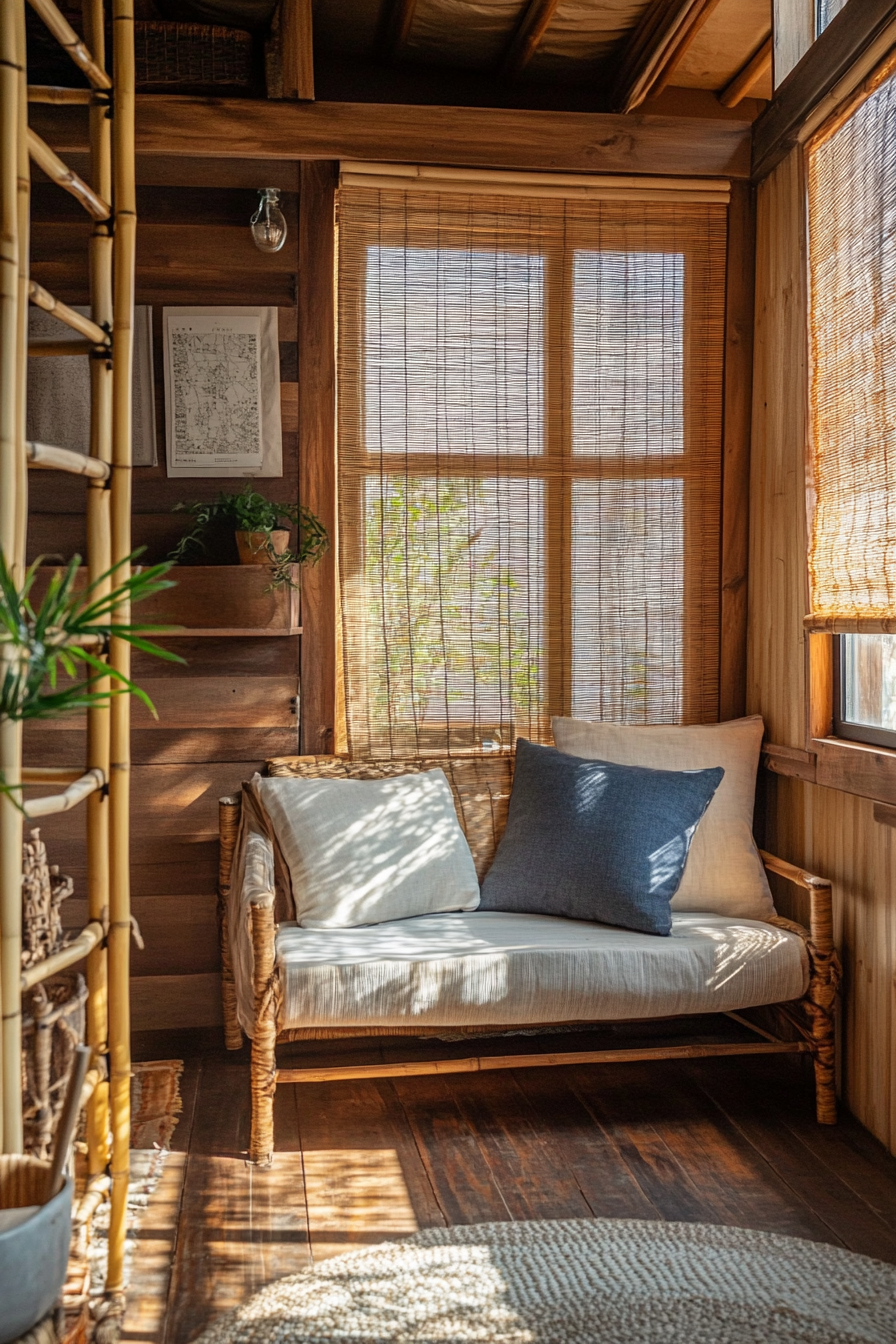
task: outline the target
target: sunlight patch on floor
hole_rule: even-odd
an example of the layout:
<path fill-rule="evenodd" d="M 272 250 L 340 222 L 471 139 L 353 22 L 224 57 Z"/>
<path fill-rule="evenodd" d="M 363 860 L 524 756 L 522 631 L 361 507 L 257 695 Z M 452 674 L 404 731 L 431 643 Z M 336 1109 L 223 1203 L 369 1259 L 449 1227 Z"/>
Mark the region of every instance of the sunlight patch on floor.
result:
<path fill-rule="evenodd" d="M 316 1261 L 348 1250 L 413 1233 L 419 1229 L 397 1151 L 392 1149 L 331 1149 L 304 1152 L 306 1196 L 313 1255 Z"/>

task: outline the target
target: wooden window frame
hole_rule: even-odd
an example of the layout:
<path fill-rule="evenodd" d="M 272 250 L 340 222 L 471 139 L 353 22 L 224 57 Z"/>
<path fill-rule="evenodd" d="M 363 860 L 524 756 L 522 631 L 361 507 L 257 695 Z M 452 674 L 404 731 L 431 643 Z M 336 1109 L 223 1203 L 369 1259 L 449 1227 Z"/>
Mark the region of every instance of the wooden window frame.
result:
<path fill-rule="evenodd" d="M 805 751 L 768 745 L 764 749 L 764 763 L 775 773 L 794 776 L 830 788 L 866 797 L 881 803 L 896 804 L 896 748 L 837 734 L 835 724 L 835 697 L 838 693 L 837 633 L 807 630 L 805 637 L 805 673 L 806 725 Z M 809 260 L 807 247 L 805 255 L 805 285 L 803 293 L 807 356 L 809 325 Z M 807 357 L 805 396 L 806 463 L 810 455 L 809 372 Z M 803 175 L 801 237 L 808 239 L 807 219 L 808 199 L 806 179 Z M 804 609 L 809 610 L 809 577 L 807 563 L 804 576 Z M 807 471 L 806 515 L 808 520 L 812 502 L 812 490 Z M 853 87 L 839 106 L 847 106 L 857 90 Z M 825 31 L 831 33 L 845 9 Z"/>
<path fill-rule="evenodd" d="M 298 300 L 299 413 L 299 498 L 315 511 L 328 528 L 335 545 L 316 568 L 303 570 L 301 659 L 300 748 L 303 754 L 319 754 L 343 749 L 335 734 L 341 697 L 337 667 L 336 506 L 336 412 L 335 203 L 339 166 L 334 159 L 305 159 L 301 164 Z M 728 720 L 744 714 L 746 701 L 747 585 L 755 259 L 755 195 L 749 183 L 731 179 L 727 242 L 723 385 L 719 677 L 719 719 Z"/>
<path fill-rule="evenodd" d="M 728 322 L 727 302 L 722 308 L 720 338 L 723 350 L 719 395 L 719 485 L 717 501 L 700 502 L 701 465 L 692 442 L 701 416 L 688 393 L 687 374 L 707 342 L 707 324 L 701 319 L 694 277 L 709 262 L 706 249 L 696 244 L 657 249 L 684 255 L 683 329 L 684 409 L 683 443 L 680 454 L 632 454 L 575 452 L 573 445 L 573 408 L 574 264 L 577 255 L 596 250 L 586 224 L 575 220 L 568 224 L 563 242 L 509 233 L 500 239 L 502 250 L 534 252 L 543 258 L 544 351 L 543 356 L 543 434 L 541 454 L 500 453 L 500 478 L 541 482 L 544 492 L 545 550 L 543 607 L 546 649 L 555 651 L 543 669 L 545 688 L 539 729 L 542 740 L 550 742 L 550 717 L 573 715 L 574 638 L 571 576 L 574 542 L 574 484 L 604 479 L 671 480 L 682 482 L 683 549 L 689 529 L 718 525 L 718 566 L 724 567 L 725 539 L 722 523 L 724 490 L 728 352 L 726 345 Z M 695 555 L 683 574 L 682 642 L 702 637 L 708 601 L 716 603 L 715 661 L 721 677 L 723 594 L 716 572 L 715 583 Z M 361 531 L 362 479 L 388 474 L 389 453 L 352 451 L 352 487 L 342 487 L 342 516 L 345 523 L 347 505 L 352 530 Z M 452 475 L 450 452 L 409 454 L 395 451 L 395 472 L 404 477 L 445 479 Z M 699 723 L 707 670 L 682 668 L 682 723 Z M 363 276 L 358 275 L 358 293 L 349 294 L 340 322 L 341 338 L 361 345 L 364 316 Z M 495 477 L 494 454 L 457 454 L 457 478 L 490 480 Z M 601 223 L 601 251 L 632 251 L 631 226 L 618 220 Z M 371 243 L 404 246 L 407 233 L 396 228 L 393 240 L 371 224 L 365 228 Z M 726 275 L 731 220 L 726 216 Z M 721 718 L 721 684 L 716 685 L 716 706 Z M 551 308 L 562 315 L 559 324 L 550 321 Z M 552 343 L 547 336 L 551 330 L 561 333 Z M 568 603 L 561 599 L 563 591 L 571 593 Z M 548 519 L 556 538 L 547 535 Z M 451 248 L 450 234 L 443 245 Z"/>

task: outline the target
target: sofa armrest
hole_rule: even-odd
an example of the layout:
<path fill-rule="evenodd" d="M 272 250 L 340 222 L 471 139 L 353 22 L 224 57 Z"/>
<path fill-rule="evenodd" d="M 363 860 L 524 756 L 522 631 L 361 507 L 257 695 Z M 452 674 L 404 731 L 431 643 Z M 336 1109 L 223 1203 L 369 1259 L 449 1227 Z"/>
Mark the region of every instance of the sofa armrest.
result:
<path fill-rule="evenodd" d="M 834 949 L 833 930 L 832 886 L 831 880 L 814 875 L 797 866 L 760 850 L 765 868 L 771 873 L 781 877 L 808 892 L 810 903 L 810 934 L 815 949 L 823 956 L 830 956 Z"/>

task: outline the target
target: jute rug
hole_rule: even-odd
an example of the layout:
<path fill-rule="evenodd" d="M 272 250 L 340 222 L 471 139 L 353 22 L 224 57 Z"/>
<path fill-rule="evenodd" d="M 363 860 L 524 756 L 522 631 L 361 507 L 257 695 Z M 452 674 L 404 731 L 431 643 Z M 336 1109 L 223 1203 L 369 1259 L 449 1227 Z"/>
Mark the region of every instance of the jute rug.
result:
<path fill-rule="evenodd" d="M 329 1344 L 334 1340 L 359 1344 L 585 1344 L 715 1344 L 893 1344 L 896 1339 L 896 1267 L 825 1245 L 783 1236 L 719 1226 L 625 1220 L 572 1220 L 491 1224 L 424 1231 L 406 1239 L 335 1257 L 308 1271 L 275 1282 L 207 1330 L 194 1344 Z"/>

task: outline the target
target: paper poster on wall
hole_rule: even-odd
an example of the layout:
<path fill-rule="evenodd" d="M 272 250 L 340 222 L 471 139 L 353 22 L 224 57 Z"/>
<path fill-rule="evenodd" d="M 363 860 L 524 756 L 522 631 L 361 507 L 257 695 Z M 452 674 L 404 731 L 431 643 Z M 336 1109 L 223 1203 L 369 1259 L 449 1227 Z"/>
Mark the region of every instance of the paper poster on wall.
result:
<path fill-rule="evenodd" d="M 86 455 L 89 451 L 90 421 L 90 388 L 89 357 L 33 357 L 28 364 L 26 435 L 28 439 L 70 449 Z M 140 305 L 135 308 L 134 326 L 133 397 L 133 466 L 154 466 L 157 461 L 151 306 Z M 83 338 L 44 310 L 33 307 L 29 310 L 29 335 L 35 337 L 50 337 L 60 340 L 77 340 Z M 79 314 L 90 315 L 89 306 L 75 306 Z"/>
<path fill-rule="evenodd" d="M 277 308 L 267 307 L 166 307 L 163 311 L 167 460 L 169 477 L 277 477 L 282 475 L 282 453 Z"/>

